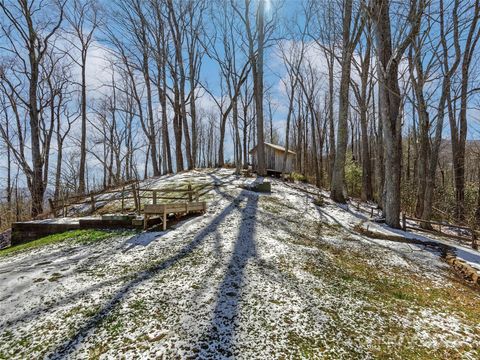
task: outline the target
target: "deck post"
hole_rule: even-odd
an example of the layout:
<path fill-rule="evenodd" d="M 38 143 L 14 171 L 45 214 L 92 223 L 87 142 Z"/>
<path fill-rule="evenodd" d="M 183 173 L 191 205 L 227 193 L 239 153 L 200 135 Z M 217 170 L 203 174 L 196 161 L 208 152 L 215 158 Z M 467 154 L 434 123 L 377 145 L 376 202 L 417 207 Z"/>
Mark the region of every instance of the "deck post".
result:
<path fill-rule="evenodd" d="M 140 214 L 141 212 L 141 202 L 140 193 L 140 189 L 138 186 L 136 189 L 136 194 L 138 207 L 137 210 L 137 214 Z"/>
<path fill-rule="evenodd" d="M 406 216 L 405 212 L 402 212 L 402 227 L 403 231 L 406 231 Z"/>
<path fill-rule="evenodd" d="M 95 211 L 95 199 L 94 195 L 91 195 L 91 209 L 92 215 Z"/>
<path fill-rule="evenodd" d="M 125 186 L 124 185 L 122 189 L 121 204 L 121 213 L 124 214 L 124 202 L 125 198 L 124 194 L 125 190 Z"/>
<path fill-rule="evenodd" d="M 155 205 L 157 202 L 157 191 L 155 190 L 153 190 L 153 204 Z"/>
<path fill-rule="evenodd" d="M 472 232 L 472 240 L 471 247 L 476 250 L 478 250 L 478 247 L 477 238 L 474 230 L 470 231 Z"/>
<path fill-rule="evenodd" d="M 58 217 L 56 215 L 56 211 L 53 199 L 51 198 L 48 199 L 51 211 L 52 214 L 54 218 Z"/>
<path fill-rule="evenodd" d="M 164 206 L 163 213 L 163 231 L 166 231 L 166 225 L 167 219 L 166 206 Z"/>
<path fill-rule="evenodd" d="M 137 195 L 135 183 L 133 184 L 132 185 L 132 192 L 134 200 L 135 212 L 139 213 L 139 208 Z"/>

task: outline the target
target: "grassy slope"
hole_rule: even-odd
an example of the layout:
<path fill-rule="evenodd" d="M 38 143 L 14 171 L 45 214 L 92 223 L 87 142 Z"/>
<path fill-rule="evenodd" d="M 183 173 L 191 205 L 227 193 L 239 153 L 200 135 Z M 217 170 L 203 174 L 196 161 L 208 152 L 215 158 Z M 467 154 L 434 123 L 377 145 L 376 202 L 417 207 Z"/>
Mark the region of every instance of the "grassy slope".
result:
<path fill-rule="evenodd" d="M 375 358 L 420 359 L 453 359 L 462 358 L 462 350 L 473 351 L 480 359 L 480 344 L 470 343 L 461 344 L 456 348 L 446 348 L 440 343 L 433 349 L 417 339 L 418 331 L 441 335 L 442 329 L 432 324 L 420 329 L 415 328 L 416 317 L 425 312 L 441 315 L 452 315 L 474 330 L 476 337 L 480 337 L 480 298 L 478 288 L 471 287 L 451 272 L 441 286 L 424 277 L 422 273 L 391 266 L 385 267 L 376 247 L 357 249 L 351 244 L 356 241 L 337 226 L 321 222 L 315 223 L 300 222 L 301 231 L 284 240 L 293 244 L 315 249 L 302 264 L 294 263 L 285 258 L 282 264 L 282 271 L 295 278 L 295 268 L 300 268 L 319 279 L 326 287 L 315 289 L 318 297 L 334 295 L 347 301 L 353 296 L 357 302 L 363 303 L 362 312 L 381 319 L 380 326 L 369 320 L 361 317 L 344 320 L 335 312 L 331 314 L 335 322 L 330 336 L 333 340 L 338 336 L 337 331 L 344 333 L 346 340 L 363 338 L 374 327 L 373 331 L 379 338 L 370 345 L 370 352 Z M 293 332 L 289 336 L 289 345 L 299 350 L 296 355 L 313 359 L 323 346 L 314 338 L 309 338 Z M 274 198 L 264 198 L 262 206 L 268 213 L 281 214 L 288 211 L 288 204 L 282 203 Z M 334 237 L 343 239 L 344 243 L 334 244 L 318 240 L 323 237 Z M 350 356 L 354 357 L 361 356 L 352 346 Z M 367 344 L 359 344 L 361 349 Z"/>
<path fill-rule="evenodd" d="M 435 324 L 422 323 L 420 328 L 417 321 L 425 312 L 453 316 L 469 327 L 474 329 L 475 339 L 480 339 L 480 300 L 478 289 L 473 289 L 447 271 L 441 284 L 435 284 L 421 272 L 394 266 L 385 266 L 379 246 L 357 247 L 358 241 L 352 238 L 337 226 L 321 222 L 305 222 L 301 216 L 292 216 L 295 207 L 287 202 L 282 202 L 273 197 L 262 197 L 259 203 L 261 211 L 270 214 L 270 223 L 258 224 L 271 229 L 284 227 L 290 231 L 289 238 L 279 238 L 273 231 L 270 236 L 280 242 L 290 243 L 293 253 L 287 256 L 281 255 L 273 259 L 271 263 L 256 263 L 265 273 L 270 270 L 268 266 L 274 266 L 289 283 L 303 284 L 304 279 L 299 276 L 300 270 L 316 278 L 321 287 L 306 285 L 305 289 L 316 299 L 313 305 L 333 319 L 324 329 L 327 334 L 321 339 L 288 329 L 287 342 L 283 349 L 285 358 L 317 358 L 326 347 L 335 347 L 342 350 L 342 358 L 363 358 L 366 352 L 373 357 L 384 359 L 458 359 L 466 350 L 480 357 L 480 346 L 474 343 L 460 343 L 455 347 L 446 348 L 440 341 L 435 348 L 419 340 L 418 333 L 421 332 L 438 340 L 443 330 Z M 98 343 L 90 349 L 89 358 L 96 358 L 113 348 L 120 352 L 136 348 L 142 351 L 161 344 L 162 337 L 149 338 L 153 313 L 160 329 L 166 327 L 168 310 L 177 306 L 177 302 L 167 303 L 161 286 L 170 276 L 191 279 L 197 266 L 201 270 L 206 259 L 199 249 L 186 256 L 183 260 L 154 280 L 159 286 L 149 288 L 148 296 L 126 300 L 99 324 L 97 331 L 106 333 L 108 341 L 101 337 Z M 89 230 L 64 233 L 38 240 L 34 247 L 65 241 L 88 242 L 108 238 L 113 233 Z M 76 316 L 86 321 L 97 313 L 98 309 L 91 306 L 77 306 L 66 312 L 64 322 Z M 361 305 L 348 317 L 339 309 L 321 303 L 334 297 L 336 303 L 349 309 L 351 299 Z M 142 268 L 128 270 L 134 273 L 153 267 L 165 259 L 154 257 L 149 259 L 146 251 L 141 264 L 132 264 Z M 132 339 L 124 335 L 133 333 L 135 328 L 145 328 L 146 333 L 143 338 Z M 281 335 L 285 329 L 271 328 L 272 339 Z M 16 343 L 16 347 L 25 348 L 31 346 Z M 48 344 L 42 344 L 42 351 L 48 351 Z M 333 243 L 327 238 L 335 238 L 341 241 Z M 190 271 L 184 274 L 186 264 Z M 330 358 L 339 358 L 337 353 Z M 244 308 L 245 313 L 253 310 Z M 262 320 L 252 315 L 252 319 Z M 288 302 L 288 297 L 281 300 Z"/>
<path fill-rule="evenodd" d="M 2 257 L 33 249 L 39 248 L 44 246 L 66 242 L 81 244 L 86 244 L 106 239 L 119 234 L 119 231 L 88 230 L 74 230 L 61 233 L 53 234 L 27 243 L 9 247 L 5 249 L 0 250 L 0 257 Z"/>

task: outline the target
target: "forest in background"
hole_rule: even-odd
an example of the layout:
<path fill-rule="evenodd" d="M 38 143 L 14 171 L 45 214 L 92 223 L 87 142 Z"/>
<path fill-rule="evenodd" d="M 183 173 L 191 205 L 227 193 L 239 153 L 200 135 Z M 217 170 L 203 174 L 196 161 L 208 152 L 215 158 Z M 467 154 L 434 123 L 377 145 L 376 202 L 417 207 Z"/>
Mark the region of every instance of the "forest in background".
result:
<path fill-rule="evenodd" d="M 7 228 L 11 221 L 34 218 L 48 211 L 47 201 L 118 185 L 128 181 L 201 167 L 234 166 L 237 172 L 249 165 L 248 150 L 265 141 L 280 144 L 297 153 L 294 177 L 329 189 L 333 200 L 344 203 L 349 195 L 375 202 L 382 208 L 386 223 L 398 228 L 402 210 L 426 220 L 437 218 L 480 227 L 480 143 L 478 134 L 480 0 L 310 0 L 300 1 L 236 0 L 196 1 L 148 0 L 117 0 L 109 2 L 98 0 L 0 0 L 0 146 L 1 228 Z M 263 146 L 259 146 L 259 174 L 264 174 Z"/>

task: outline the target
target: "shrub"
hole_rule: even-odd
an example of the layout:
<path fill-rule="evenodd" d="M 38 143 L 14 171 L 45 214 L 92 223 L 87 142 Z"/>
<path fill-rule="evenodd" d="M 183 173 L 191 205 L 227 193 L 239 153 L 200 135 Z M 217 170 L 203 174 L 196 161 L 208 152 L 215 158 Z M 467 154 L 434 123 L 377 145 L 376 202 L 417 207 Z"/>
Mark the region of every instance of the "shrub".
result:
<path fill-rule="evenodd" d="M 350 196 L 358 197 L 361 193 L 362 181 L 362 170 L 360 165 L 355 161 L 350 153 L 348 152 L 345 167 L 345 177 L 346 187 L 348 192 Z"/>
<path fill-rule="evenodd" d="M 322 207 L 325 203 L 324 199 L 321 195 L 319 196 L 313 201 L 316 206 Z"/>
<path fill-rule="evenodd" d="M 302 174 L 294 172 L 292 172 L 291 175 L 291 177 L 294 181 L 307 182 L 307 177 Z"/>

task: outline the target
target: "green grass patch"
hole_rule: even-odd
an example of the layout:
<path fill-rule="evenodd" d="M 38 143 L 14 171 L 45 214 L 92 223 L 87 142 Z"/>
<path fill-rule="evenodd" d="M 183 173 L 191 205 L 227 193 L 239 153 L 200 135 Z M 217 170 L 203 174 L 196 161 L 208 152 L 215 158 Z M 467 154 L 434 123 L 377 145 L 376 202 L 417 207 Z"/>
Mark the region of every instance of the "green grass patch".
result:
<path fill-rule="evenodd" d="M 315 339 L 307 337 L 302 336 L 294 331 L 292 330 L 288 332 L 287 339 L 288 347 L 294 351 L 296 356 L 303 358 L 315 358 L 316 355 L 318 355 L 318 352 L 324 350 L 323 348 L 319 348 L 316 343 Z"/>
<path fill-rule="evenodd" d="M 129 303 L 129 308 L 137 312 L 142 312 L 146 310 L 147 309 L 147 305 L 144 299 L 136 299 Z"/>
<path fill-rule="evenodd" d="M 287 240 L 292 243 L 317 248 L 318 252 L 307 257 L 306 261 L 302 263 L 301 269 L 320 279 L 324 285 L 314 292 L 321 298 L 327 293 L 331 293 L 340 298 L 348 299 L 353 298 L 364 304 L 359 307 L 359 318 L 353 320 L 359 332 L 335 314 L 330 314 L 331 320 L 325 331 L 335 331 L 342 328 L 343 336 L 354 338 L 361 337 L 364 325 L 368 328 L 374 326 L 373 332 L 381 333 L 383 337 L 376 339 L 367 351 L 361 344 L 359 348 L 379 358 L 414 359 L 460 358 L 462 352 L 479 352 L 480 348 L 468 344 L 451 347 L 441 347 L 434 349 L 418 341 L 417 332 L 414 326 L 397 322 L 398 317 L 405 317 L 415 323 L 415 316 L 423 316 L 423 311 L 443 314 L 456 317 L 476 335 L 480 334 L 478 323 L 480 316 L 480 296 L 477 290 L 467 285 L 453 275 L 445 277 L 445 284 L 439 285 L 421 273 L 400 267 L 383 265 L 382 256 L 373 249 L 353 247 L 349 245 L 335 244 L 324 241 L 318 236 L 335 232 L 340 236 L 338 228 L 321 223 L 309 225 L 304 233 L 298 233 Z M 308 358 L 311 350 L 317 350 L 312 338 L 305 340 L 295 334 L 289 334 L 288 340 L 291 346 L 297 349 L 300 355 Z M 368 317 L 360 314 L 373 313 L 383 319 L 377 323 L 368 321 Z M 433 326 L 424 330 L 433 337 L 437 337 L 439 329 Z M 399 344 L 392 353 L 392 343 Z M 345 351 L 349 352 L 353 349 L 346 346 Z"/>
<path fill-rule="evenodd" d="M 283 211 L 288 210 L 286 209 L 291 209 L 295 210 L 294 206 L 287 202 L 272 196 L 265 196 L 260 198 L 260 203 L 263 210 L 267 212 L 275 214 L 279 214 Z"/>
<path fill-rule="evenodd" d="M 58 281 L 61 277 L 62 279 L 63 275 L 59 273 L 54 273 L 48 280 L 51 282 Z"/>
<path fill-rule="evenodd" d="M 370 254 L 325 244 L 324 246 L 320 246 L 321 251 L 333 255 L 329 257 L 316 255 L 304 264 L 303 269 L 315 276 L 320 278 L 341 296 L 354 294 L 357 299 L 364 301 L 375 309 L 382 309 L 386 311 L 386 322 L 391 314 L 408 314 L 411 309 L 417 312 L 424 310 L 430 310 L 441 313 L 455 315 L 474 329 L 480 318 L 480 296 L 476 290 L 463 283 L 452 278 L 443 286 L 434 285 L 430 280 L 417 273 L 398 268 L 392 267 L 385 271 L 370 261 L 375 258 Z M 383 330 L 388 337 L 393 337 L 398 330 L 393 326 L 391 334 L 387 328 Z M 410 339 L 407 335 L 405 346 L 410 347 L 414 342 L 414 333 Z M 402 329 L 403 333 L 409 329 Z"/>
<path fill-rule="evenodd" d="M 90 230 L 74 230 L 50 235 L 30 242 L 9 247 L 0 251 L 0 257 L 6 256 L 33 249 L 39 248 L 44 246 L 68 242 L 74 244 L 88 244 L 93 243 L 113 237 L 113 236 L 126 235 L 132 232 L 120 231 Z"/>
<path fill-rule="evenodd" d="M 78 305 L 65 312 L 63 316 L 64 320 L 67 320 L 75 316 L 78 316 L 88 318 L 95 316 L 100 310 L 100 306 L 96 305 L 92 305 L 86 304 L 88 305 Z"/>

